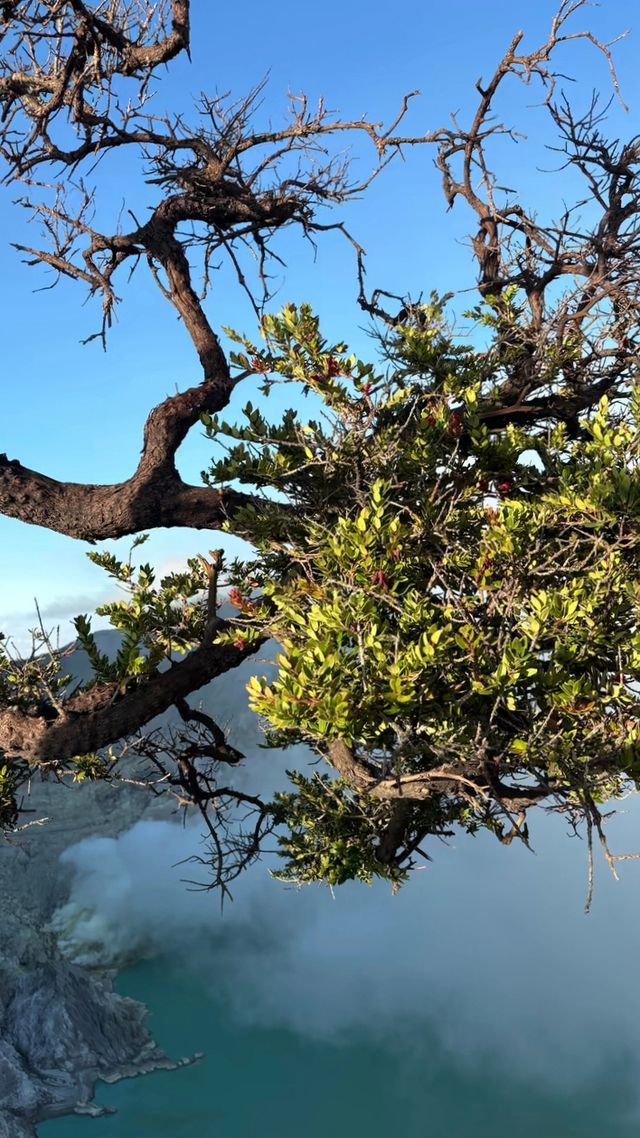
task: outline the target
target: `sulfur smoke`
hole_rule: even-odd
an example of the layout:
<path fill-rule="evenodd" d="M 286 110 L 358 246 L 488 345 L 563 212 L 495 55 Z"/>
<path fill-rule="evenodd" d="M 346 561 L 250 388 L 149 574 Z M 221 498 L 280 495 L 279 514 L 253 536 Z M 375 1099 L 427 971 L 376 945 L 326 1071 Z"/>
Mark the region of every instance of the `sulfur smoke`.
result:
<path fill-rule="evenodd" d="M 386 886 L 292 889 L 268 877 L 268 857 L 239 880 L 234 901 L 221 912 L 215 896 L 189 889 L 184 882 L 195 873 L 185 859 L 202 851 L 199 827 L 170 821 L 142 821 L 118 839 L 91 838 L 67 850 L 63 859 L 74 870 L 70 902 L 57 917 L 70 954 L 82 962 L 122 962 L 146 955 L 180 954 L 244 1024 L 283 1027 L 308 1036 L 338 1039 L 354 1029 L 365 1029 L 371 1040 L 405 1048 L 427 1027 L 460 1063 L 486 1062 L 526 1079 L 577 1087 L 615 1060 L 637 1075 L 640 1064 L 640 998 L 635 978 L 640 947 L 640 863 L 623 863 L 620 883 L 613 881 L 604 865 L 598 867 L 594 908 L 588 917 L 582 912 L 587 870 L 585 842 L 569 834 L 562 820 L 540 814 L 531 828 L 535 854 L 514 843 L 506 849 L 488 834 L 430 846 L 433 861 L 394 898 Z M 238 675 L 217 679 L 205 696 L 212 709 L 226 709 L 233 741 L 249 755 L 243 777 L 249 787 L 285 785 L 284 768 L 309 761 L 302 749 L 282 755 L 260 749 L 259 727 L 239 698 Z M 626 851 L 640 848 L 638 803 L 631 799 L 608 827 L 613 847 Z"/>

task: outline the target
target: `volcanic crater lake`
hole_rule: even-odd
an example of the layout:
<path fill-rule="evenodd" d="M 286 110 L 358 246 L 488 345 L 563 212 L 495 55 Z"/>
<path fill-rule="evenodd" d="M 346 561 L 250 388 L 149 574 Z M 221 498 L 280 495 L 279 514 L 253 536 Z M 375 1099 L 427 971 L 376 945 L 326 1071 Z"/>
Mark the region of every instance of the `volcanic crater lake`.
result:
<path fill-rule="evenodd" d="M 552 1090 L 516 1077 L 505 1083 L 504 1075 L 482 1063 L 459 1064 L 429 1031 L 390 1040 L 353 1032 L 335 1041 L 305 1039 L 289 1031 L 249 1028 L 233 1022 L 221 1004 L 204 993 L 200 981 L 178 973 L 170 963 L 158 960 L 138 965 L 120 976 L 119 991 L 146 1002 L 152 1010 L 152 1026 L 158 1041 L 173 1055 L 203 1049 L 206 1057 L 194 1066 L 98 1088 L 97 1101 L 117 1109 L 117 1114 L 97 1119 L 74 1117 L 51 1121 L 39 1127 L 43 1138 L 256 1138 L 286 1138 L 366 1135 L 370 1138 L 387 1138 L 390 1133 L 413 1138 L 538 1138 L 545 1133 L 564 1138 L 630 1138 L 638 1135 L 639 1121 L 622 1117 L 632 1106 L 626 1072 L 612 1067 L 586 1089 Z"/>
<path fill-rule="evenodd" d="M 331 897 L 329 890 L 292 890 L 270 880 L 263 865 L 251 871 L 253 882 L 221 917 L 214 898 L 203 893 L 197 901 L 211 925 L 191 926 L 181 907 L 182 883 L 166 901 L 166 951 L 122 971 L 117 990 L 148 1005 L 153 1036 L 172 1058 L 204 1052 L 205 1058 L 190 1067 L 97 1087 L 96 1102 L 118 1109 L 109 1118 L 67 1117 L 40 1124 L 42 1138 L 325 1138 L 390 1138 L 541 1138 L 636 1138 L 640 1132 L 640 995 L 636 973 L 640 940 L 640 864 L 624 863 L 619 883 L 598 863 L 593 911 L 585 917 L 586 848 L 559 819 L 540 817 L 532 831 L 535 852 L 499 844 L 488 834 L 434 849 L 434 862 L 394 898 L 387 889 L 347 886 Z M 123 880 L 130 873 L 130 913 L 146 905 L 139 852 L 118 861 L 118 891 L 104 920 L 120 927 L 127 921 Z M 610 824 L 609 836 L 618 851 L 640 847 L 640 802 L 634 797 Z M 87 879 L 98 904 L 110 895 L 103 858 Z M 160 873 L 158 848 L 145 836 L 154 873 Z M 153 933 L 157 947 L 164 935 L 156 904 Z"/>

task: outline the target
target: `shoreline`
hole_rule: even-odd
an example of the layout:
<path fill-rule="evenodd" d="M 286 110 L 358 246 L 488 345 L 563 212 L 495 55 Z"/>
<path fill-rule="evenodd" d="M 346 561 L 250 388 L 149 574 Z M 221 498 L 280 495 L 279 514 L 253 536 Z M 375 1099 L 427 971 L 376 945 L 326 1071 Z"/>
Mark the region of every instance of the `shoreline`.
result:
<path fill-rule="evenodd" d="M 97 1081 L 113 1082 L 162 1069 L 176 1069 L 198 1058 L 172 1060 L 157 1046 L 145 1024 L 148 1012 L 144 1005 L 114 992 L 111 982 L 115 970 L 93 970 L 72 962 L 62 953 L 51 920 L 56 910 L 67 902 L 72 872 L 59 860 L 63 850 L 87 837 L 115 837 L 143 818 L 167 817 L 166 806 L 138 787 L 87 782 L 75 787 L 46 782 L 34 784 L 30 801 L 37 823 L 0 846 L 0 1138 L 38 1138 L 38 1126 L 51 1119 L 76 1113 L 98 1116 L 109 1112 L 93 1103 Z"/>

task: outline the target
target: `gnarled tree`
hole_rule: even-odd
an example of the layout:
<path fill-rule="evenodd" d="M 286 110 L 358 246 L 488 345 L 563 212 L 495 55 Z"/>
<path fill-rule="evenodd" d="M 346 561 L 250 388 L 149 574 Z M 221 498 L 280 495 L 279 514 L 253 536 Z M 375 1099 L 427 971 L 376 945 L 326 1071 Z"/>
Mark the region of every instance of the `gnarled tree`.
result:
<path fill-rule="evenodd" d="M 123 639 L 115 663 L 101 655 L 85 617 L 76 626 L 94 669 L 94 681 L 71 692 L 57 653 L 49 651 L 20 662 L 3 655 L 0 672 L 1 805 L 6 822 L 18 821 L 20 783 L 36 768 L 60 775 L 75 769 L 116 778 L 119 763 L 94 754 L 114 745 L 144 755 L 179 802 L 197 805 L 210 828 L 215 883 L 223 885 L 259 852 L 263 834 L 278 826 L 288 876 L 298 880 L 383 876 L 400 881 L 428 835 L 487 825 L 504 841 L 527 837 L 526 812 L 536 803 L 565 812 L 604 840 L 599 803 L 636 782 L 637 716 L 640 483 L 638 478 L 639 145 L 607 142 L 597 100 L 577 116 L 558 87 L 553 55 L 568 40 L 585 39 L 606 58 L 618 93 L 610 46 L 571 26 L 584 0 L 563 0 L 544 43 L 527 52 L 516 34 L 488 82 L 480 81 L 473 119 L 410 137 L 400 132 L 410 95 L 387 128 L 366 120 L 343 121 L 296 99 L 283 129 L 257 129 L 257 90 L 238 102 L 202 95 L 193 120 L 150 113 L 150 81 L 158 67 L 189 48 L 189 0 L 150 4 L 140 0 L 20 0 L 2 4 L 1 151 L 8 179 L 24 185 L 23 205 L 39 220 L 49 242 L 20 249 L 29 262 L 78 281 L 103 302 L 99 338 L 106 339 L 121 277 L 143 262 L 183 323 L 203 370 L 200 384 L 162 401 L 148 413 L 139 467 L 117 486 L 62 483 L 0 455 L 0 511 L 88 542 L 165 525 L 227 530 L 251 540 L 256 560 L 224 570 L 219 552 L 155 583 L 152 572 L 101 554 L 93 558 L 130 591 L 129 603 L 103 607 Z M 471 346 L 434 293 L 429 303 L 365 290 L 362 249 L 341 222 L 323 212 L 358 195 L 394 156 L 416 145 L 433 145 L 449 207 L 463 201 L 476 219 L 472 247 L 478 270 L 478 305 L 464 316 L 475 338 Z M 275 682 L 252 682 L 250 696 L 281 742 L 306 741 L 328 761 L 339 779 L 294 775 L 292 792 L 267 803 L 236 790 L 220 772 L 239 759 L 213 718 L 189 705 L 186 697 L 254 652 L 272 634 L 283 648 Z M 278 232 L 293 225 L 310 240 L 333 228 L 354 246 L 360 305 L 375 321 L 383 361 L 376 367 L 323 340 L 318 321 L 305 305 L 267 317 L 269 259 L 276 257 Z M 515 192 L 500 189 L 489 155 L 494 137 L 512 132 L 492 114 L 499 90 L 512 80 L 540 84 L 562 160 L 585 179 L 585 200 L 544 224 Z M 155 194 L 146 222 L 96 229 L 87 179 L 102 155 L 125 148 L 144 163 Z M 209 265 L 225 253 L 254 307 L 263 342 L 237 334 L 240 350 L 227 354 L 208 314 Z M 254 374 L 266 398 L 274 381 L 314 393 L 324 417 L 304 422 L 299 408 L 272 425 L 250 404 L 240 427 L 220 420 L 237 382 Z M 191 429 L 202 422 L 213 438 L 233 440 L 200 487 L 186 484 L 176 469 L 175 453 Z M 357 183 L 331 147 L 351 133 L 372 144 L 371 172 Z M 221 620 L 217 606 L 223 570 L 238 617 Z M 173 706 L 182 728 L 144 733 L 152 719 Z M 232 829 L 238 806 L 255 811 L 255 827 L 242 838 Z M 258 265 L 255 287 L 243 261 L 248 249 Z"/>

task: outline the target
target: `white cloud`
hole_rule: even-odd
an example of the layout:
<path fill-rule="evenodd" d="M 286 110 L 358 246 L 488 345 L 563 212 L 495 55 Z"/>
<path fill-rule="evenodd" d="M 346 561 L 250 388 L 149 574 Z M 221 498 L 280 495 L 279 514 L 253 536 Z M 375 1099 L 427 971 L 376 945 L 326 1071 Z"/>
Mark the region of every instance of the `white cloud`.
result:
<path fill-rule="evenodd" d="M 193 866 L 176 864 L 203 849 L 197 824 L 184 828 L 169 822 L 142 822 L 116 840 L 92 839 L 69 850 L 64 859 L 74 868 L 73 907 L 65 913 L 80 941 L 98 939 L 119 954 L 182 951 L 243 1023 L 285 1027 L 308 1036 L 337 1037 L 355 1027 L 365 1027 L 369 1035 L 407 1047 L 414 1028 L 432 1031 L 460 1063 L 489 1062 L 521 1079 L 578 1087 L 619 1056 L 630 1060 L 635 1077 L 640 1074 L 640 998 L 634 979 L 640 943 L 640 864 L 629 862 L 618 884 L 599 866 L 594 909 L 588 918 L 582 911 L 586 881 L 585 844 L 567 834 L 562 820 L 539 815 L 532 824 L 536 855 L 515 844 L 505 849 L 490 835 L 457 838 L 450 847 L 433 845 L 434 862 L 393 898 L 386 887 L 345 886 L 332 894 L 323 888 L 296 891 L 270 879 L 264 862 L 243 877 L 222 917 L 215 896 L 187 891 L 181 879 L 194 877 Z M 220 718 L 231 716 L 235 742 L 250 754 L 244 776 L 249 786 L 281 784 L 283 767 L 303 763 L 302 753 L 280 756 L 258 749 L 257 725 L 240 696 L 242 675 L 228 674 L 206 691 L 206 700 Z M 631 801 L 628 812 L 609 822 L 611 841 L 617 850 L 634 850 L 640 803 Z"/>

